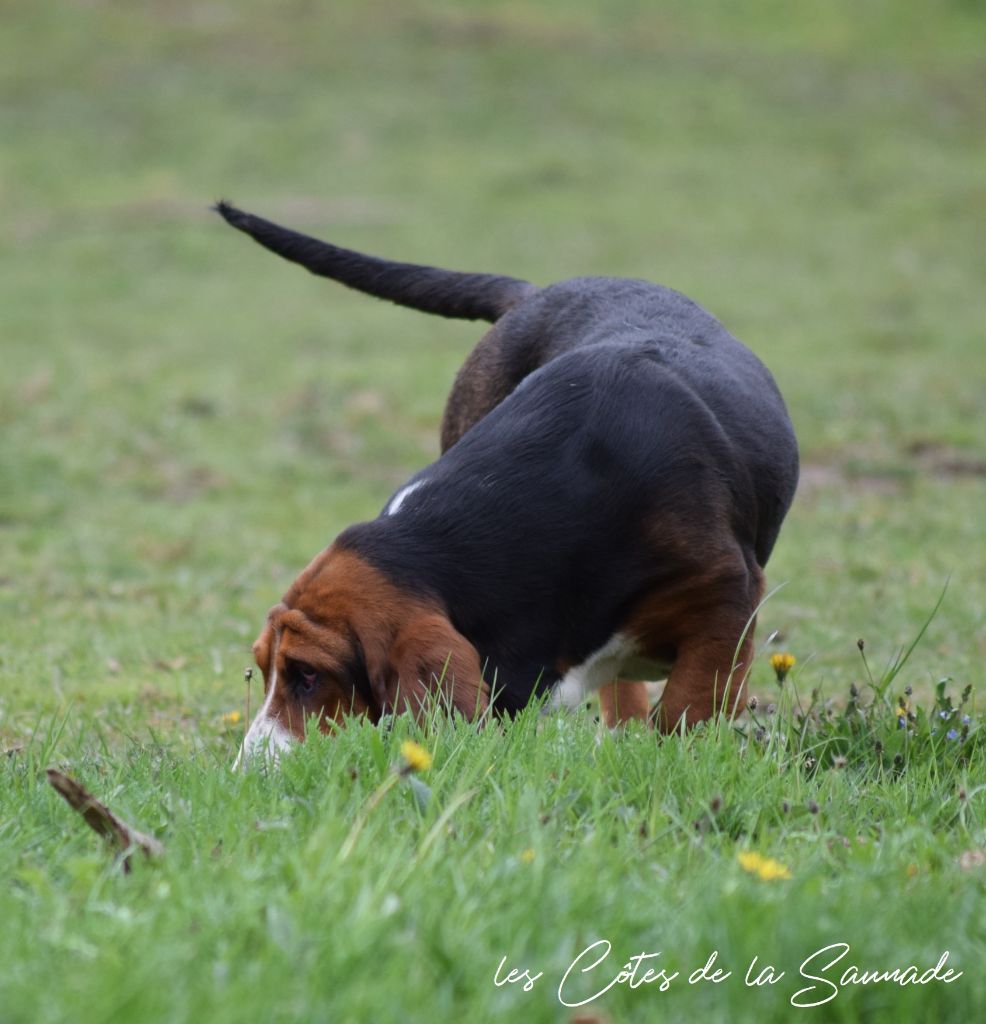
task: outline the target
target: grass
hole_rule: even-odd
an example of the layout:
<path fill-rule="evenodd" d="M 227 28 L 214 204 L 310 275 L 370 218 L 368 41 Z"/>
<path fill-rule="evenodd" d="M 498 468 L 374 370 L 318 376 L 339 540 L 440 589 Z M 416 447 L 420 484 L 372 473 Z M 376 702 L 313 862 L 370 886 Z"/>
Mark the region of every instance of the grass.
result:
<path fill-rule="evenodd" d="M 195 755 L 149 739 L 114 749 L 69 722 L 55 750 L 89 786 L 166 843 L 165 858 L 123 874 L 52 792 L 38 786 L 38 771 L 55 756 L 54 737 L 38 738 L 10 764 L 4 802 L 3 869 L 13 882 L 3 901 L 4 1020 L 75 1020 L 81 1006 L 92 1020 L 354 1020 L 457 1019 L 465 1006 L 471 1019 L 564 1020 L 558 989 L 567 968 L 590 943 L 612 941 L 612 956 L 585 979 L 574 973 L 560 994 L 570 1004 L 597 993 L 631 955 L 661 952 L 650 964 L 682 975 L 667 989 L 622 985 L 595 1003 L 618 1020 L 689 1019 L 730 1007 L 730 1020 L 789 1020 L 791 996 L 814 982 L 798 975 L 799 965 L 831 943 L 850 943 L 852 955 L 834 972 L 804 971 L 836 982 L 849 962 L 868 970 L 935 966 L 945 949 L 962 977 L 950 985 L 842 987 L 825 1019 L 973 1019 L 983 997 L 982 869 L 956 867 L 984 826 L 981 796 L 970 785 L 985 734 L 977 724 L 949 742 L 935 715 L 901 728 L 878 700 L 835 721 L 795 715 L 782 707 L 748 734 L 722 725 L 661 743 L 641 728 L 615 741 L 583 717 L 525 715 L 505 729 L 476 729 L 438 716 L 419 730 L 403 719 L 387 732 L 356 723 L 336 738 L 314 736 L 275 771 L 230 775 L 223 741 Z M 424 808 L 406 783 L 379 795 L 408 733 L 435 752 Z M 777 858 L 792 877 L 763 880 L 739 864 L 741 851 Z M 719 985 L 685 981 L 716 952 L 718 968 L 734 972 Z M 544 973 L 531 990 L 493 983 L 511 970 Z M 755 957 L 754 978 L 769 964 L 786 976 L 760 989 L 743 980 Z M 821 980 L 817 999 L 833 993 Z"/>
<path fill-rule="evenodd" d="M 773 3 L 470 3 L 84 4 L 14 0 L 0 35 L 0 346 L 0 741 L 19 752 L 0 759 L 0 856 L 11 883 L 0 896 L 0 1021 L 462 1018 L 566 1019 L 547 985 L 590 940 L 611 937 L 614 960 L 648 949 L 689 971 L 713 949 L 738 973 L 754 955 L 789 972 L 777 986 L 622 987 L 604 1002 L 614 1021 L 721 1015 L 786 1020 L 799 955 L 845 937 L 863 964 L 896 966 L 951 950 L 967 973 L 951 986 L 848 990 L 828 1007 L 843 1019 L 972 1019 L 981 1000 L 983 870 L 961 854 L 985 847 L 980 741 L 930 740 L 940 679 L 957 704 L 967 685 L 981 690 L 986 639 L 983 291 L 981 277 L 986 106 L 981 60 L 986 24 L 977 4 L 834 0 L 811 14 Z M 659 744 L 644 734 L 599 742 L 591 720 L 523 721 L 499 734 L 436 721 L 418 736 L 437 756 L 423 813 L 405 784 L 389 793 L 342 864 L 335 857 L 411 725 L 384 734 L 361 728 L 298 752 L 277 776 L 226 773 L 241 732 L 242 672 L 264 613 L 306 561 L 348 523 L 374 515 L 394 488 L 437 453 L 437 424 L 451 377 L 480 332 L 375 303 L 280 264 L 225 228 L 206 208 L 219 196 L 344 244 L 404 259 L 526 276 L 541 284 L 582 272 L 647 276 L 692 294 L 765 359 L 788 400 L 805 458 L 803 483 L 768 570 L 770 586 L 786 583 L 762 613 L 758 637 L 797 654 L 802 704 L 832 709 L 829 755 L 807 766 L 796 705 L 765 716 L 778 694 L 765 656 L 752 677 L 766 743 L 723 729 Z M 167 858 L 124 877 L 42 780 L 48 763 L 63 763 L 124 816 L 165 839 Z M 858 735 L 845 732 L 850 685 L 872 697 L 856 641 L 862 637 L 875 681 L 920 631 L 948 579 L 948 595 L 918 646 Z M 529 994 L 490 980 L 504 955 L 546 975 Z M 776 858 L 793 876 L 766 883 L 738 866 L 741 849 Z M 895 703 L 909 686 L 915 722 L 898 730 Z M 473 791 L 441 828 L 440 814 Z"/>

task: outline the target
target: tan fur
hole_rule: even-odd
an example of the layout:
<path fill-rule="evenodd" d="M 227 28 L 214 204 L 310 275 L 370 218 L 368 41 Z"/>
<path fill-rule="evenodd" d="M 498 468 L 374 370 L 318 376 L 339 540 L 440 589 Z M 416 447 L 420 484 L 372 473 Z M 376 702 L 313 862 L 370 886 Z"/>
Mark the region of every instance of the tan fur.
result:
<path fill-rule="evenodd" d="M 601 719 L 607 728 L 613 729 L 632 721 L 648 722 L 650 708 L 646 682 L 617 680 L 599 687 L 598 696 Z"/>
<path fill-rule="evenodd" d="M 744 702 L 746 681 L 752 666 L 755 612 L 763 591 L 763 575 L 758 566 L 748 567 L 737 550 L 710 559 L 701 571 L 643 601 L 625 627 L 627 634 L 638 638 L 648 656 L 674 661 L 656 716 L 656 725 L 665 733 L 709 718 L 720 710 L 732 715 Z"/>
<path fill-rule="evenodd" d="M 434 697 L 470 718 L 479 717 L 488 705 L 488 688 L 482 678 L 478 654 L 471 644 L 454 629 L 445 612 L 434 604 L 406 593 L 353 553 L 333 547 L 321 553 L 299 576 L 280 603 L 273 608 L 253 650 L 268 689 L 276 665 L 277 688 L 268 714 L 279 719 L 297 738 L 304 739 L 305 719 L 315 716 L 322 731 L 329 731 L 348 714 L 365 714 L 377 720 L 383 712 L 408 710 L 418 715 Z M 290 661 L 309 664 L 325 675 L 325 684 L 309 699 L 295 696 L 288 681 Z M 375 704 L 371 707 L 344 684 L 345 666 L 353 661 L 356 642 L 361 646 Z"/>

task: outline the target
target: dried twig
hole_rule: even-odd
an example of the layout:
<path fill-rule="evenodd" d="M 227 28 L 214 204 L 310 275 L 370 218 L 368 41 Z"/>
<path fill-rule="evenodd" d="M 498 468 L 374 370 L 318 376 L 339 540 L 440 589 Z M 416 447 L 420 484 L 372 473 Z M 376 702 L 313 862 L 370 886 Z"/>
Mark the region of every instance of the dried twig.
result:
<path fill-rule="evenodd" d="M 48 781 L 70 806 L 82 815 L 88 825 L 124 854 L 122 862 L 124 872 L 130 872 L 130 852 L 138 848 L 148 857 L 158 857 L 164 854 L 164 847 L 158 840 L 137 830 L 119 818 L 77 782 L 58 770 L 50 768 L 45 771 Z"/>

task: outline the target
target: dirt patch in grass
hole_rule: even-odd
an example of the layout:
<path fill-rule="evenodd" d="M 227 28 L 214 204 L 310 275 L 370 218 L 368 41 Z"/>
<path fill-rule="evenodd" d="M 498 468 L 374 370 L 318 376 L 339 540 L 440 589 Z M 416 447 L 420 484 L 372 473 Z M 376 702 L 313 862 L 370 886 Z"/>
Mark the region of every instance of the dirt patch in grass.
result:
<path fill-rule="evenodd" d="M 803 493 L 845 485 L 875 493 L 895 493 L 901 491 L 917 477 L 942 479 L 973 478 L 986 478 L 986 458 L 973 453 L 938 442 L 921 440 L 913 442 L 905 447 L 899 455 L 879 457 L 870 452 L 857 452 L 847 450 L 830 460 L 810 461 L 802 464 L 799 487 Z"/>
<path fill-rule="evenodd" d="M 939 442 L 922 440 L 914 442 L 908 446 L 907 453 L 921 470 L 928 475 L 942 477 L 986 477 L 986 457 L 981 456 L 948 446 Z"/>

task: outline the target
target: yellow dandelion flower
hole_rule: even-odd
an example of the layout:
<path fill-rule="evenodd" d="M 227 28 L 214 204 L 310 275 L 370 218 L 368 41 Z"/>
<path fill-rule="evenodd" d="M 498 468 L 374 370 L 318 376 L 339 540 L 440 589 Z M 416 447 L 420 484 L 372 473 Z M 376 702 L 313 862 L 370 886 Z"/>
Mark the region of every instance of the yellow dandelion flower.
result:
<path fill-rule="evenodd" d="M 796 663 L 796 658 L 790 653 L 785 652 L 772 655 L 770 659 L 770 664 L 775 673 L 778 683 L 782 683 L 790 671 Z"/>
<path fill-rule="evenodd" d="M 745 851 L 738 854 L 738 860 L 742 868 L 749 873 L 755 874 L 761 879 L 767 881 L 782 879 L 788 879 L 792 877 L 791 873 L 787 867 L 772 858 L 766 857 L 754 851 Z"/>
<path fill-rule="evenodd" d="M 535 858 L 535 851 L 531 848 L 526 848 L 519 856 L 520 861 L 525 864 L 529 864 L 533 862 Z"/>
<path fill-rule="evenodd" d="M 423 747 L 414 741 L 408 740 L 401 744 L 400 753 L 408 772 L 422 772 L 428 770 L 432 764 L 432 755 Z"/>
<path fill-rule="evenodd" d="M 236 710 L 222 714 L 222 719 L 223 723 L 229 725 L 236 725 L 241 721 L 242 715 L 240 711 Z"/>

